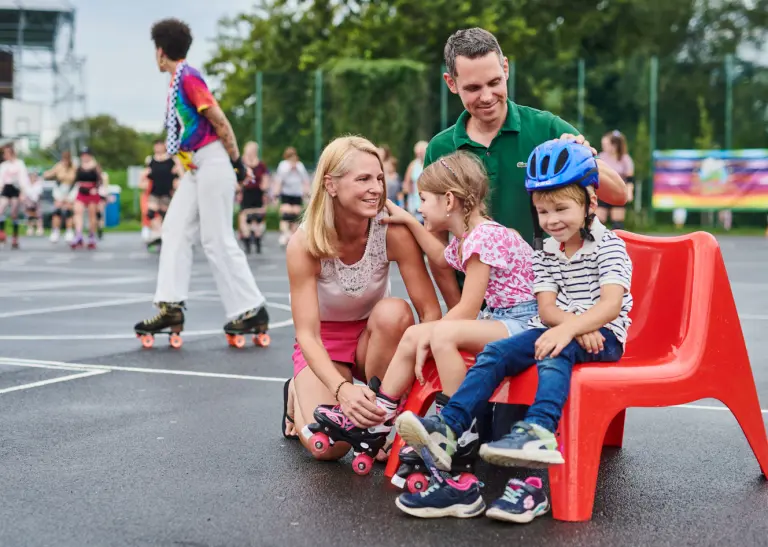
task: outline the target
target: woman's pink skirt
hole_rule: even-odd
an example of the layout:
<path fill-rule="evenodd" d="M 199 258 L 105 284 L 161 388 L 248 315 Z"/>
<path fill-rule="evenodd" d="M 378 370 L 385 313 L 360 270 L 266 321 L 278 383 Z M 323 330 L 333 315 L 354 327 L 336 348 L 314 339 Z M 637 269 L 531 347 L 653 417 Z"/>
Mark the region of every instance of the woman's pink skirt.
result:
<path fill-rule="evenodd" d="M 324 347 L 333 361 L 347 364 L 354 369 L 356 362 L 356 351 L 359 339 L 367 326 L 367 319 L 358 321 L 342 322 L 321 322 L 320 329 L 321 339 Z M 297 342 L 294 343 L 294 352 L 292 356 L 294 367 L 294 378 L 304 369 L 308 366 L 305 358 Z"/>

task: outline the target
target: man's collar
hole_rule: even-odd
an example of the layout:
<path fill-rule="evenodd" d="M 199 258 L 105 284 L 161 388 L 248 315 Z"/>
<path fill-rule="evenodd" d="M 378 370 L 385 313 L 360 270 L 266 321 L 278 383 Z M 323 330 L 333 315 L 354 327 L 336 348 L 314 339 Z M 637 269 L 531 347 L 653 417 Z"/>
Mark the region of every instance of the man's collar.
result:
<path fill-rule="evenodd" d="M 453 137 L 454 145 L 457 150 L 464 146 L 472 143 L 467 131 L 467 123 L 471 117 L 468 111 L 465 109 L 458 118 L 454 128 L 454 133 Z M 504 122 L 500 130 L 501 134 L 508 131 L 520 133 L 521 128 L 520 113 L 517 105 L 509 99 L 507 99 L 507 114 Z"/>
<path fill-rule="evenodd" d="M 590 231 L 595 241 L 583 241 L 582 245 L 570 259 L 567 258 L 561 244 L 555 238 L 551 237 L 545 240 L 543 249 L 546 253 L 570 260 L 574 260 L 578 255 L 588 255 L 594 252 L 602 240 L 607 229 L 600 221 L 597 217 L 594 217 L 591 224 Z"/>

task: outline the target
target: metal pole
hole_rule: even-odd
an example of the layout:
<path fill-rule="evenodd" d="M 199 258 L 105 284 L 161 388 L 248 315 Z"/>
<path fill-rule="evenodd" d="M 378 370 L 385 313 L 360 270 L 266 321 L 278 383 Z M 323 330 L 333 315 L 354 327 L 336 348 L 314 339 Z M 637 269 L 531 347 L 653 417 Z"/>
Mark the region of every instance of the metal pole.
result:
<path fill-rule="evenodd" d="M 578 128 L 580 132 L 584 133 L 584 120 L 585 98 L 585 63 L 584 59 L 579 59 L 578 64 Z"/>
<path fill-rule="evenodd" d="M 315 71 L 315 163 L 317 166 L 323 147 L 322 127 L 323 91 L 323 73 L 321 69 Z"/>
<path fill-rule="evenodd" d="M 653 154 L 656 149 L 657 143 L 657 123 L 658 89 L 658 56 L 652 56 L 650 62 L 650 89 L 649 136 L 650 177 L 647 185 L 646 196 L 649 218 L 653 215 L 652 201 L 653 189 L 654 163 Z"/>
<path fill-rule="evenodd" d="M 725 58 L 726 97 L 725 98 L 725 149 L 729 150 L 732 149 L 733 144 L 732 140 L 733 134 L 733 128 L 732 124 L 733 120 L 733 70 L 734 56 L 731 54 L 727 54 Z"/>
<path fill-rule="evenodd" d="M 516 63 L 514 59 L 509 62 L 508 90 L 508 97 L 511 101 L 515 102 L 515 89 L 516 67 Z"/>
<path fill-rule="evenodd" d="M 447 71 L 447 67 L 444 65 L 442 65 L 441 70 L 441 80 L 440 87 L 441 91 L 440 96 L 441 130 L 447 129 L 448 125 L 448 90 L 447 86 L 443 80 L 442 75 L 444 73 Z"/>
<path fill-rule="evenodd" d="M 256 91 L 255 112 L 255 137 L 262 154 L 264 149 L 263 136 L 263 75 L 261 71 L 256 72 Z"/>

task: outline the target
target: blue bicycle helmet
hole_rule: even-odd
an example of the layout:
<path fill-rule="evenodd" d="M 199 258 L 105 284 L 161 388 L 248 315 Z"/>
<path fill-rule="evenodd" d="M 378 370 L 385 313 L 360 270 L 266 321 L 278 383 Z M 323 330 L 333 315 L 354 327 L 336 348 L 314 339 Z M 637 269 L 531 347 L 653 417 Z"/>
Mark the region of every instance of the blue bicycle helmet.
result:
<path fill-rule="evenodd" d="M 583 145 L 570 141 L 554 139 L 545 142 L 535 148 L 528 159 L 526 177 L 526 188 L 529 192 L 545 190 L 551 190 L 564 186 L 577 183 L 584 187 L 591 185 L 598 188 L 598 173 L 597 162 L 590 149 Z"/>
<path fill-rule="evenodd" d="M 589 212 L 590 202 L 590 196 L 587 187 L 592 186 L 598 189 L 598 169 L 596 159 L 589 148 L 573 141 L 554 139 L 545 142 L 535 148 L 529 156 L 527 164 L 525 185 L 528 192 L 552 190 L 572 184 L 578 184 L 583 188 L 586 195 L 585 225 L 581 230 L 581 235 L 584 240 L 594 241 L 590 228 L 594 215 Z M 539 240 L 535 246 L 541 248 L 541 230 L 533 203 L 531 209 L 535 215 L 536 227 L 535 239 Z"/>

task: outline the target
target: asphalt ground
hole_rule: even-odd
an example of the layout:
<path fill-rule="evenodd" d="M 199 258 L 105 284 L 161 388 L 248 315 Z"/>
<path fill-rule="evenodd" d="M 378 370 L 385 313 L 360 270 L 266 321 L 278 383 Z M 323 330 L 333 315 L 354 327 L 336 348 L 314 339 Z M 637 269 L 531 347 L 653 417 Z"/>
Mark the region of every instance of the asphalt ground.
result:
<path fill-rule="evenodd" d="M 290 376 L 293 339 L 284 256 L 271 233 L 264 255 L 249 257 L 250 266 L 270 304 L 272 346 L 228 348 L 221 328 L 225 320 L 205 257 L 197 249 L 183 348 L 175 351 L 161 335 L 152 350 L 143 350 L 131 329 L 135 322 L 150 315 L 158 255 L 146 253 L 136 234 L 107 234 L 97 251 L 73 251 L 42 239 L 23 238 L 21 251 L 0 250 L 0 546 L 124 546 L 410 545 L 497 545 L 523 541 L 527 545 L 765 545 L 768 541 L 768 486 L 733 416 L 713 400 L 681 408 L 628 410 L 624 449 L 604 452 L 593 519 L 585 523 L 560 523 L 548 515 L 524 526 L 497 523 L 485 518 L 421 520 L 402 514 L 393 503 L 397 494 L 378 465 L 370 476 L 359 477 L 350 470 L 351 455 L 338 463 L 317 463 L 295 442 L 281 437 L 282 382 Z M 735 294 L 763 409 L 768 409 L 768 240 L 724 237 L 720 239 Z M 501 495 L 509 471 L 478 464 L 486 504 Z M 393 291 L 404 297 L 404 286 L 393 269 Z"/>

